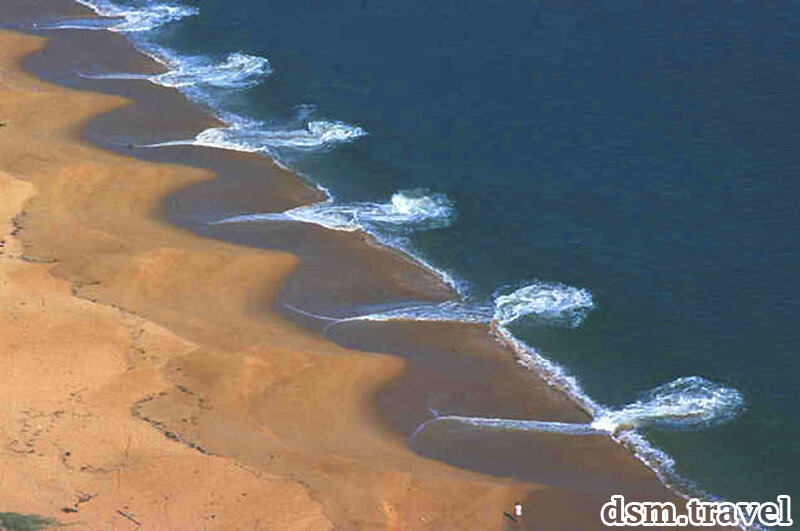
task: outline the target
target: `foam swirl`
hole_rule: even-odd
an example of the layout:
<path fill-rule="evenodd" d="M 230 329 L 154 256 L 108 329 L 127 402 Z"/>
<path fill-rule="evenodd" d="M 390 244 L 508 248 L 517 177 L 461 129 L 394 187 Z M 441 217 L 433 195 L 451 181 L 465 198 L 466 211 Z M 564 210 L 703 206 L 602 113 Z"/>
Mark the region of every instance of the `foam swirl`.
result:
<path fill-rule="evenodd" d="M 552 319 L 567 319 L 570 325 L 575 327 L 581 324 L 590 310 L 594 308 L 594 304 L 591 293 L 587 290 L 557 283 L 550 283 L 537 281 L 526 284 L 512 292 L 504 295 L 496 295 L 495 300 L 495 321 L 501 324 L 509 324 L 529 314 Z"/>
<path fill-rule="evenodd" d="M 337 121 L 310 121 L 304 129 L 288 130 L 268 128 L 267 124 L 242 121 L 230 127 L 205 129 L 193 139 L 171 141 L 139 147 L 159 147 L 181 145 L 193 145 L 247 152 L 258 152 L 270 154 L 274 148 L 314 149 L 354 140 L 367 134 L 362 128 Z"/>
<path fill-rule="evenodd" d="M 451 224 L 455 216 L 454 204 L 443 194 L 428 194 L 420 189 L 412 191 L 401 191 L 392 195 L 391 200 L 387 203 L 368 202 L 345 204 L 337 204 L 332 202 L 320 203 L 306 207 L 301 207 L 285 212 L 285 215 L 294 220 L 310 222 L 341 230 L 351 230 L 380 227 L 407 230 L 426 230 L 445 227 Z"/>
<path fill-rule="evenodd" d="M 244 88 L 253 86 L 259 83 L 262 78 L 272 73 L 271 65 L 266 58 L 247 54 L 240 52 L 236 52 L 228 55 L 223 61 L 213 62 L 204 57 L 181 57 L 176 63 L 176 68 L 166 73 L 150 77 L 151 81 L 163 86 L 178 88 L 194 86 L 200 84 L 223 88 Z"/>
<path fill-rule="evenodd" d="M 612 433 L 621 429 L 644 427 L 658 427 L 682 430 L 700 429 L 721 424 L 736 418 L 744 408 L 744 397 L 738 390 L 713 383 L 701 377 L 693 376 L 680 378 L 655 388 L 644 394 L 641 399 L 620 409 L 609 409 L 597 416 L 592 424 L 596 428 Z"/>
<path fill-rule="evenodd" d="M 427 230 L 449 226 L 455 216 L 455 206 L 444 194 L 428 193 L 422 190 L 399 191 L 393 194 L 390 201 L 385 203 L 371 202 L 339 203 L 328 201 L 300 207 L 277 214 L 251 214 L 236 216 L 213 222 L 214 224 L 264 220 L 272 221 L 291 220 L 317 224 L 331 229 L 348 231 L 363 230 L 371 231 L 385 229 L 403 231 Z"/>
<path fill-rule="evenodd" d="M 158 27 L 199 13 L 199 9 L 195 7 L 162 3 L 151 4 L 139 8 L 119 6 L 107 0 L 75 0 L 79 3 L 87 7 L 104 19 L 85 19 L 65 21 L 54 25 L 49 29 L 67 29 L 106 30 L 124 33 L 149 31 Z"/>
<path fill-rule="evenodd" d="M 221 61 L 214 61 L 207 57 L 198 56 L 190 57 L 171 57 L 167 63 L 172 67 L 168 72 L 153 75 L 126 73 L 102 73 L 82 72 L 78 73 L 81 77 L 91 79 L 123 79 L 146 80 L 158 85 L 175 88 L 195 88 L 199 86 L 206 86 L 229 89 L 240 89 L 255 86 L 265 77 L 273 72 L 267 58 L 236 52 L 229 55 Z"/>

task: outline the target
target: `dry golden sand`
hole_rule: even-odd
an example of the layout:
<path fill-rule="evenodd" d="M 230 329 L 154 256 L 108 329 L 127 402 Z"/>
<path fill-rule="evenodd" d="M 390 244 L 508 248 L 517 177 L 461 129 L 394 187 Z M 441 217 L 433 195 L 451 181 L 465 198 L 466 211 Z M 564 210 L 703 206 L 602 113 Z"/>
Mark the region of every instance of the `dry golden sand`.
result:
<path fill-rule="evenodd" d="M 152 209 L 165 194 L 213 175 L 197 169 L 147 163 L 98 150 L 80 141 L 79 130 L 91 117 L 126 104 L 122 98 L 74 91 L 40 82 L 18 69 L 23 56 L 45 45 L 42 39 L 4 31 L 0 36 L 0 142 L 0 365 L 4 368 L 0 396 L 0 512 L 36 513 L 87 529 L 357 529 L 366 528 L 495 529 L 504 527 L 503 511 L 542 487 L 463 471 L 415 455 L 376 422 L 370 400 L 376 390 L 402 373 L 405 363 L 395 357 L 346 351 L 329 341 L 306 334 L 263 307 L 298 261 L 294 256 L 202 239 L 153 219 Z"/>

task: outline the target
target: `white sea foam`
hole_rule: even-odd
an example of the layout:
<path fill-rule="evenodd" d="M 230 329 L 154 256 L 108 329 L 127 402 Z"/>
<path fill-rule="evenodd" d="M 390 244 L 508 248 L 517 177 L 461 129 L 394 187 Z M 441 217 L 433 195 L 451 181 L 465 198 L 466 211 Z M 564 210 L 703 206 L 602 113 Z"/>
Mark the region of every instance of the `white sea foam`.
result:
<path fill-rule="evenodd" d="M 419 434 L 433 425 L 440 424 L 450 424 L 450 425 L 501 431 L 512 431 L 561 433 L 567 435 L 596 435 L 605 433 L 588 424 L 553 422 L 518 419 L 486 418 L 451 415 L 442 415 L 428 420 L 418 427 L 409 439 L 413 441 Z"/>
<path fill-rule="evenodd" d="M 392 309 L 360 314 L 353 317 L 335 319 L 325 327 L 324 331 L 343 323 L 361 321 L 383 322 L 402 321 L 449 322 L 476 323 L 487 323 L 491 321 L 493 311 L 492 307 L 483 307 L 470 304 L 466 304 L 456 301 L 449 301 L 444 303 L 414 304 L 404 304 Z"/>
<path fill-rule="evenodd" d="M 491 322 L 493 314 L 493 308 L 488 305 L 482 305 L 468 304 L 457 301 L 448 301 L 443 303 L 433 304 L 425 304 L 405 305 L 395 309 L 357 316 L 356 319 L 376 321 L 408 320 L 440 322 L 487 323 Z"/>
<path fill-rule="evenodd" d="M 551 323 L 567 322 L 570 326 L 578 326 L 594 306 L 590 292 L 556 283 L 532 282 L 508 294 L 495 296 L 494 303 L 452 301 L 436 304 L 413 304 L 376 312 L 368 312 L 342 321 L 366 320 L 373 321 L 403 320 L 476 323 L 491 323 L 495 326 L 506 325 L 526 315 L 534 315 Z M 311 216 L 302 220 L 322 225 L 337 230 L 353 230 L 363 228 L 363 224 L 355 223 L 348 210 L 348 216 L 321 218 Z M 296 219 L 287 217 L 286 213 L 246 215 L 227 218 L 215 223 Z M 401 225 L 405 224 L 410 228 L 415 228 L 414 221 L 421 222 L 426 218 L 412 220 L 393 215 L 387 218 Z M 442 214 L 441 218 L 422 228 L 432 228 L 448 219 L 448 215 Z M 469 289 L 461 283 L 450 281 L 460 286 L 457 290 L 461 293 Z M 506 334 L 511 338 L 511 333 L 504 328 Z M 435 208 L 430 211 L 441 211 Z"/>
<path fill-rule="evenodd" d="M 595 306 L 590 291 L 557 283 L 531 282 L 507 294 L 497 294 L 492 304 L 455 301 L 438 304 L 410 305 L 391 310 L 359 315 L 331 324 L 328 328 L 340 322 L 358 320 L 380 321 L 403 320 L 464 322 L 471 323 L 490 323 L 492 331 L 499 340 L 509 346 L 514 353 L 518 363 L 542 376 L 548 383 L 564 392 L 595 418 L 607 411 L 589 397 L 583 390 L 577 378 L 569 373 L 561 366 L 540 355 L 534 348 L 515 337 L 506 326 L 524 316 L 531 315 L 556 323 L 566 320 L 571 326 L 578 326 Z"/>
<path fill-rule="evenodd" d="M 736 418 L 745 407 L 744 396 L 738 390 L 717 384 L 696 376 L 680 378 L 646 392 L 640 399 L 621 408 L 606 408 L 593 401 L 582 389 L 576 378 L 570 375 L 561 367 L 542 356 L 533 348 L 514 337 L 506 327 L 500 325 L 495 328 L 497 335 L 514 350 L 520 363 L 544 376 L 548 382 L 564 391 L 593 416 L 592 427 L 612 434 L 621 430 L 647 427 L 686 430 L 701 429 L 730 421 Z"/>
<path fill-rule="evenodd" d="M 396 192 L 387 203 L 370 202 L 340 203 L 331 200 L 307 206 L 298 207 L 281 213 L 247 214 L 222 219 L 211 224 L 232 223 L 264 220 L 271 221 L 289 220 L 317 224 L 331 229 L 348 231 L 365 230 L 372 232 L 381 228 L 407 231 L 416 230 L 425 230 L 446 227 L 451 223 L 455 215 L 454 205 L 444 194 L 428 193 L 418 190 Z"/>
<path fill-rule="evenodd" d="M 164 86 L 178 88 L 195 86 L 199 84 L 223 88 L 244 88 L 253 86 L 259 83 L 263 78 L 272 73 L 271 65 L 267 59 L 262 57 L 236 52 L 228 55 L 224 60 L 215 62 L 206 57 L 181 57 L 176 61 L 173 69 L 166 73 L 148 77 L 152 82 Z"/>
<path fill-rule="evenodd" d="M 646 427 L 666 429 L 697 430 L 733 421 L 745 408 L 744 398 L 739 391 L 709 381 L 699 377 L 685 377 L 655 388 L 644 394 L 640 400 L 619 409 L 606 408 L 595 402 L 583 392 L 577 380 L 556 364 L 545 358 L 528 345 L 520 341 L 501 325 L 494 329 L 499 338 L 511 346 L 520 364 L 534 371 L 552 385 L 566 393 L 595 418 L 591 423 L 579 424 L 527 420 L 440 415 L 433 409 L 434 417 L 419 426 L 411 436 L 411 440 L 432 424 L 439 422 L 462 424 L 487 430 L 555 432 L 575 436 L 605 434 L 631 449 L 639 460 L 655 472 L 661 481 L 675 493 L 685 498 L 696 497 L 712 501 L 723 501 L 719 497 L 712 495 L 678 473 L 673 458 L 650 443 L 638 429 Z"/>
<path fill-rule="evenodd" d="M 92 79 L 122 79 L 145 80 L 165 87 L 180 88 L 209 86 L 218 88 L 237 89 L 250 87 L 255 85 L 272 72 L 269 61 L 265 58 L 237 52 L 228 55 L 225 59 L 215 62 L 211 59 L 206 57 L 180 57 L 169 61 L 170 71 L 161 74 L 103 73 L 79 72 L 80 77 Z"/>
<path fill-rule="evenodd" d="M 408 235 L 416 231 L 436 229 L 449 226 L 457 216 L 455 205 L 446 195 L 417 189 L 396 192 L 388 202 L 367 202 L 337 203 L 329 193 L 327 201 L 300 207 L 280 213 L 264 213 L 244 214 L 225 218 L 209 223 L 214 224 L 237 223 L 259 221 L 295 221 L 319 225 L 333 230 L 346 231 L 364 231 L 385 245 L 405 251 L 424 267 L 432 271 L 462 297 L 466 297 L 470 287 L 448 272 L 438 268 L 409 250 Z M 413 320 L 412 314 L 420 316 L 418 320 L 435 320 L 437 315 L 442 320 L 454 320 L 451 313 L 448 318 L 443 309 L 425 305 L 414 310 L 407 308 L 389 312 L 358 316 L 347 320 Z M 464 308 L 463 317 L 467 318 L 467 305 L 459 305 Z M 214 139 L 218 146 L 228 140 Z"/>
<path fill-rule="evenodd" d="M 75 0 L 92 10 L 98 15 L 106 18 L 97 20 L 87 19 L 63 21 L 52 28 L 103 29 L 119 32 L 137 32 L 148 31 L 171 22 L 199 14 L 199 8 L 177 4 L 155 3 L 140 7 L 119 6 L 107 0 Z"/>
<path fill-rule="evenodd" d="M 424 424 L 440 420 L 456 422 L 489 429 L 543 431 L 577 435 L 588 434 L 608 434 L 630 446 L 641 449 L 641 458 L 656 468 L 674 474 L 674 461 L 668 455 L 653 447 L 636 428 L 647 427 L 658 427 L 683 430 L 700 429 L 734 420 L 744 408 L 744 399 L 739 391 L 716 384 L 699 377 L 686 377 L 658 387 L 646 393 L 643 399 L 617 410 L 606 409 L 583 396 L 585 408 L 595 413 L 595 420 L 586 424 L 547 422 L 523 419 L 490 418 L 441 415 L 433 410 L 435 417 Z M 561 371 L 545 361 L 544 368 L 541 359 L 535 361 L 537 371 L 542 375 L 542 369 L 550 382 L 569 388 L 574 384 Z M 529 361 L 524 364 L 530 368 L 533 364 Z M 527 352 L 528 356 L 540 356 Z"/>
<path fill-rule="evenodd" d="M 274 148 L 313 149 L 351 141 L 367 134 L 362 128 L 337 121 L 310 121 L 304 129 L 290 130 L 271 128 L 266 124 L 259 122 L 249 122 L 239 119 L 235 125 L 229 127 L 205 129 L 193 139 L 171 141 L 139 147 L 158 147 L 180 145 L 195 145 L 246 152 L 259 152 L 271 155 Z"/>
<path fill-rule="evenodd" d="M 630 448 L 640 460 L 655 472 L 661 481 L 677 494 L 684 497 L 698 497 L 708 500 L 720 499 L 698 488 L 696 484 L 677 473 L 674 460 L 666 453 L 652 445 L 638 429 L 647 428 L 676 430 L 698 430 L 732 421 L 745 409 L 744 396 L 735 389 L 711 382 L 700 377 L 684 377 L 650 390 L 633 403 L 618 409 L 607 408 L 592 400 L 582 389 L 577 379 L 561 367 L 541 355 L 534 349 L 514 336 L 501 324 L 495 324 L 494 331 L 498 338 L 512 348 L 519 363 L 544 378 L 546 382 L 564 392 L 592 416 L 594 420 L 587 424 L 543 423 L 536 421 L 472 417 L 457 417 L 456 421 L 485 429 L 509 430 L 554 431 L 570 435 L 607 434 L 620 443 Z M 431 423 L 451 416 L 441 416 L 437 416 L 418 428 L 414 436 Z"/>
<path fill-rule="evenodd" d="M 418 190 L 395 192 L 388 203 L 366 202 L 339 204 L 332 202 L 319 203 L 309 206 L 296 208 L 283 213 L 291 219 L 313 223 L 340 230 L 352 230 L 366 228 L 401 228 L 405 230 L 423 230 L 446 227 L 451 224 L 455 216 L 454 204 L 443 194 L 431 194 Z"/>
<path fill-rule="evenodd" d="M 557 388 L 569 396 L 583 409 L 595 418 L 605 410 L 585 393 L 576 377 L 570 374 L 561 366 L 544 357 L 532 347 L 515 337 L 503 324 L 495 322 L 493 329 L 494 335 L 514 352 L 517 362 L 526 368 L 535 372 L 543 378 L 548 384 Z"/>
<path fill-rule="evenodd" d="M 744 408 L 744 398 L 740 391 L 714 383 L 700 377 L 694 376 L 681 378 L 650 390 L 635 402 L 620 409 L 609 409 L 597 416 L 592 424 L 597 428 L 608 432 L 612 432 L 625 428 L 652 426 L 686 430 L 703 428 L 723 423 L 735 418 Z"/>
<path fill-rule="evenodd" d="M 359 316 L 360 319 L 377 321 L 400 320 L 474 322 L 493 323 L 497 325 L 507 325 L 526 315 L 534 315 L 552 322 L 567 319 L 572 326 L 578 326 L 594 306 L 591 293 L 587 290 L 556 283 L 531 282 L 506 295 L 497 295 L 494 300 L 494 304 L 453 301 L 437 304 L 407 306 L 393 310 Z"/>
<path fill-rule="evenodd" d="M 559 319 L 566 317 L 576 327 L 594 306 L 591 295 L 588 291 L 558 284 L 536 282 L 526 285 L 509 294 L 496 296 L 494 306 L 476 306 L 457 302 L 435 305 L 417 305 L 355 317 L 376 321 L 399 319 L 433 321 L 489 322 L 496 337 L 511 348 L 518 363 L 541 377 L 549 384 L 566 394 L 593 417 L 592 423 L 580 424 L 529 420 L 441 415 L 435 408 L 430 408 L 434 417 L 419 426 L 410 438 L 411 442 L 423 431 L 438 423 L 476 428 L 484 430 L 554 432 L 575 436 L 606 434 L 631 449 L 638 458 L 656 473 L 661 481 L 679 496 L 719 500 L 676 472 L 674 460 L 667 454 L 651 444 L 639 430 L 643 428 L 695 430 L 717 425 L 734 420 L 745 407 L 743 395 L 737 390 L 714 383 L 699 377 L 685 377 L 652 389 L 632 404 L 616 409 L 604 407 L 585 393 L 577 378 L 513 335 L 505 325 L 525 315 Z"/>
<path fill-rule="evenodd" d="M 339 121 L 312 121 L 308 123 L 308 131 L 312 136 L 323 144 L 341 142 L 346 142 L 367 135 L 366 131 L 359 127 L 349 125 Z M 289 145 L 294 145 L 291 139 Z"/>
<path fill-rule="evenodd" d="M 496 310 L 495 319 L 499 324 L 508 324 L 526 315 L 534 315 L 547 318 L 566 318 L 572 326 L 579 326 L 583 321 L 590 310 L 595 307 L 591 293 L 587 290 L 556 283 L 538 282 L 530 282 L 510 293 L 496 296 L 495 301 Z"/>

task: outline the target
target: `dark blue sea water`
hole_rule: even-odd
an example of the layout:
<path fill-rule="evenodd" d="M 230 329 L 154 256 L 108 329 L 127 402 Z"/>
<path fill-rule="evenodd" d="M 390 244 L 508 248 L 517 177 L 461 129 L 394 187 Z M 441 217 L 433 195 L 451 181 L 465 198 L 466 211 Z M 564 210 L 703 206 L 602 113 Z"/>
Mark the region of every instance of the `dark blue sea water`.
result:
<path fill-rule="evenodd" d="M 184 10 L 144 0 L 113 3 L 93 2 L 101 13 L 127 16 L 106 24 L 167 61 L 177 74 L 153 81 L 178 87 L 225 118 L 232 127 L 181 140 L 258 151 L 275 156 L 329 190 L 334 202 L 292 214 L 337 228 L 364 227 L 388 243 L 404 247 L 455 279 L 468 312 L 486 316 L 504 310 L 506 326 L 515 336 L 577 378 L 583 391 L 614 421 L 634 423 L 652 444 L 676 459 L 676 472 L 701 490 L 733 500 L 773 500 L 778 494 L 798 494 L 800 419 L 798 411 L 800 267 L 800 123 L 795 96 L 800 85 L 800 4 L 796 2 L 499 1 L 271 0 L 183 0 Z M 648 398 L 643 392 L 679 380 Z"/>

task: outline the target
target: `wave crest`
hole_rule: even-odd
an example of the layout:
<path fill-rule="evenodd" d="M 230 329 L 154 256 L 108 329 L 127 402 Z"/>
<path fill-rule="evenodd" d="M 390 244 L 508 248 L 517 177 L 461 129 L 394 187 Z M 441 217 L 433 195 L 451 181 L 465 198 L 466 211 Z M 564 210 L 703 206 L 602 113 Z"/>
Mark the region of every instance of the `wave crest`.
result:
<path fill-rule="evenodd" d="M 307 129 L 314 139 L 308 147 L 316 147 L 317 143 L 325 144 L 343 142 L 347 142 L 366 135 L 366 131 L 359 127 L 349 125 L 343 122 L 337 121 L 312 121 L 308 123 Z M 297 139 L 292 139 L 287 143 L 288 147 L 305 147 L 305 131 L 303 131 L 303 138 L 300 139 L 300 145 L 297 144 Z"/>
<path fill-rule="evenodd" d="M 107 20 L 97 20 L 87 19 L 67 21 L 57 24 L 52 28 L 101 29 L 118 32 L 137 32 L 148 31 L 171 22 L 199 14 L 199 8 L 188 6 L 162 3 L 149 5 L 140 8 L 119 6 L 107 0 L 75 0 Z"/>
<path fill-rule="evenodd" d="M 271 129 L 262 123 L 245 123 L 244 122 L 230 127 L 206 129 L 197 135 L 194 139 L 171 141 L 139 147 L 157 147 L 181 145 L 193 145 L 218 148 L 246 152 L 258 152 L 270 154 L 273 148 L 313 149 L 351 141 L 368 134 L 362 128 L 337 121 L 321 121 L 309 122 L 305 129 L 291 130 Z"/>
<path fill-rule="evenodd" d="M 426 230 L 450 226 L 455 216 L 455 206 L 444 194 L 427 194 L 423 191 L 415 190 L 394 193 L 389 203 L 363 202 L 359 203 L 339 204 L 329 202 L 293 209 L 284 213 L 288 217 L 295 220 L 309 222 L 340 230 L 351 230 L 377 228 L 387 228 L 409 230 Z"/>
<path fill-rule="evenodd" d="M 271 66 L 267 58 L 246 54 L 239 51 L 228 55 L 223 61 L 213 62 L 203 57 L 182 57 L 176 61 L 176 67 L 169 72 L 149 77 L 151 81 L 163 86 L 178 88 L 195 86 L 200 84 L 223 88 L 245 88 L 255 85 L 264 77 L 272 73 Z"/>
<path fill-rule="evenodd" d="M 435 193 L 430 194 L 420 190 L 396 192 L 388 203 L 366 202 L 344 203 L 340 204 L 330 201 L 295 208 L 279 214 L 253 214 L 237 216 L 217 221 L 213 224 L 265 220 L 291 220 L 317 224 L 331 229 L 352 231 L 363 230 L 370 232 L 383 229 L 404 231 L 425 230 L 449 226 L 455 216 L 455 206 L 444 194 Z"/>
<path fill-rule="evenodd" d="M 721 424 L 736 418 L 745 406 L 744 396 L 738 390 L 713 383 L 701 377 L 693 376 L 681 378 L 655 388 L 644 394 L 641 399 L 620 409 L 605 411 L 596 417 L 592 424 L 596 428 L 612 433 L 621 429 L 641 427 L 662 427 L 671 429 L 688 430 L 699 429 Z"/>
<path fill-rule="evenodd" d="M 271 66 L 268 59 L 239 52 L 228 55 L 224 60 L 215 62 L 211 58 L 198 56 L 192 57 L 172 57 L 164 63 L 171 66 L 167 73 L 153 75 L 118 72 L 103 73 L 81 72 L 77 74 L 88 79 L 123 79 L 146 80 L 161 86 L 176 88 L 196 88 L 200 86 L 207 86 L 231 89 L 247 88 L 258 84 L 262 78 L 272 73 Z M 164 53 L 159 55 L 168 55 Z"/>
<path fill-rule="evenodd" d="M 527 283 L 511 293 L 495 296 L 495 320 L 499 323 L 505 325 L 527 315 L 534 315 L 549 318 L 566 319 L 572 327 L 579 326 L 583 321 L 590 310 L 595 307 L 591 293 L 587 290 L 557 283 L 537 282 Z"/>

